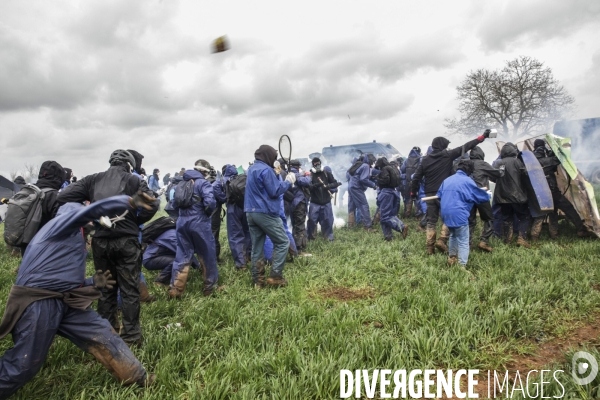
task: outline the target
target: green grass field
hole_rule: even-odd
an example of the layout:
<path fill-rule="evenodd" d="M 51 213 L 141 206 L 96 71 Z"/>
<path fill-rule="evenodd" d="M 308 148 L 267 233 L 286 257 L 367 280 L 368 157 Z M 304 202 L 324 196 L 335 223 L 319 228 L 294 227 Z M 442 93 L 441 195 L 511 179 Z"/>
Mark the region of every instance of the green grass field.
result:
<path fill-rule="evenodd" d="M 340 369 L 501 369 L 517 355 L 531 353 L 549 339 L 569 335 L 574 328 L 593 322 L 600 305 L 600 264 L 597 239 L 576 239 L 574 229 L 562 220 L 560 239 L 552 243 L 546 237 L 531 250 L 509 247 L 495 240 L 493 254 L 472 251 L 468 267 L 472 275 L 458 268 L 446 266 L 446 255 L 425 256 L 425 234 L 416 232 L 416 221 L 410 220 L 410 236 L 404 241 L 397 235 L 393 242 L 384 242 L 382 233 L 368 234 L 361 230 L 337 229 L 333 245 L 321 239 L 310 243 L 308 251 L 315 256 L 286 264 L 287 288 L 257 291 L 251 288 L 249 272 L 235 272 L 223 225 L 221 238 L 223 263 L 219 266 L 220 284 L 226 287 L 211 298 L 201 297 L 201 274 L 192 271 L 186 293 L 181 301 L 169 301 L 164 291 L 151 286 L 159 300 L 142 306 L 142 323 L 145 345 L 133 351 L 149 371 L 157 374 L 156 384 L 148 389 L 123 387 L 94 359 L 63 338 L 56 338 L 42 371 L 14 397 L 20 399 L 227 399 L 327 399 L 340 398 Z M 11 257 L 0 241 L 0 310 L 3 310 L 19 259 Z M 599 398 L 600 376 L 595 381 L 586 386 L 566 385 L 567 398 Z M 567 354 L 546 364 L 569 368 Z M 13 345 L 11 337 L 0 340 L 0 354 Z M 600 358 L 594 347 L 583 344 L 574 351 L 585 348 Z M 144 270 L 149 282 L 158 274 Z M 181 328 L 166 328 L 166 324 L 180 322 Z M 92 275 L 93 265 L 88 262 L 88 274 Z M 357 297 L 343 301 L 338 296 Z"/>

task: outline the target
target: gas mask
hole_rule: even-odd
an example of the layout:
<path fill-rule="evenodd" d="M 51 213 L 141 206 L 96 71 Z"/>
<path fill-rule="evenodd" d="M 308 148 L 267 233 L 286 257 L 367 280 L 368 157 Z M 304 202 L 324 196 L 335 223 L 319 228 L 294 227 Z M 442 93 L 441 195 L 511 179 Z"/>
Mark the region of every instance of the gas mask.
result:
<path fill-rule="evenodd" d="M 315 164 L 313 164 L 313 169 L 312 167 L 311 172 L 315 173 L 320 172 L 321 172 L 321 164 L 319 163 Z"/>

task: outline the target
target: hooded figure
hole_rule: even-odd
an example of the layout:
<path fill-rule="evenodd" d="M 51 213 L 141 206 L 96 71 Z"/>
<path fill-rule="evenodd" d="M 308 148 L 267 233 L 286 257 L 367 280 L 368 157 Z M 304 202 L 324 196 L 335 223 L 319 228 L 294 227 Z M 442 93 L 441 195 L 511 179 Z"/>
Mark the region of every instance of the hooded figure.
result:
<path fill-rule="evenodd" d="M 114 284 L 110 274 L 97 274 L 92 278 L 85 279 L 86 265 L 86 244 L 81 231 L 84 225 L 103 216 L 121 214 L 125 211 L 135 212 L 138 204 L 127 196 L 114 196 L 85 207 L 77 203 L 68 203 L 60 207 L 55 218 L 46 224 L 32 240 L 20 266 L 15 284 L 11 289 L 0 329 L 0 339 L 11 332 L 14 346 L 6 351 L 0 360 L 0 398 L 4 399 L 9 397 L 36 375 L 43 366 L 56 334 L 68 339 L 84 351 L 90 353 L 122 383 L 144 385 L 152 383 L 154 376 L 149 375 L 120 336 L 113 330 L 109 321 L 103 318 L 90 307 L 93 300 L 100 298 L 102 289 Z"/>
<path fill-rule="evenodd" d="M 247 262 L 250 258 L 251 254 L 251 239 L 246 216 L 243 209 L 231 199 L 227 200 L 227 188 L 231 180 L 238 176 L 238 172 L 236 167 L 230 164 L 226 164 L 223 168 L 222 180 L 216 180 L 213 185 L 215 196 L 218 202 L 226 204 L 227 222 L 227 234 L 229 246 L 234 260 L 235 266 L 237 270 L 245 270 Z"/>
<path fill-rule="evenodd" d="M 135 165 L 133 165 L 134 171 L 132 171 L 132 173 L 140 175 L 144 174 L 145 176 L 145 170 L 143 170 L 142 165 L 142 161 L 144 157 L 143 155 L 138 152 L 134 150 L 127 150 L 133 157 L 135 161 Z"/>
<path fill-rule="evenodd" d="M 356 213 L 358 210 L 362 222 L 365 229 L 370 232 L 374 232 L 372 229 L 372 222 L 370 214 L 369 205 L 364 192 L 369 188 L 375 188 L 375 183 L 370 180 L 371 171 L 370 173 L 371 165 L 369 156 L 366 154 L 362 156 L 362 163 L 350 178 L 348 186 L 349 199 L 348 210 L 348 227 L 350 228 L 354 227 L 356 220 Z"/>
<path fill-rule="evenodd" d="M 190 268 L 195 252 L 203 261 L 203 277 L 204 283 L 203 296 L 210 296 L 217 287 L 218 275 L 218 270 L 216 257 L 215 242 L 211 227 L 211 215 L 216 206 L 213 188 L 200 171 L 194 169 L 184 172 L 183 181 L 193 180 L 193 192 L 200 200 L 186 208 L 179 208 L 179 216 L 176 226 L 178 241 L 176 257 L 173 263 L 169 293 L 170 298 L 180 298 L 184 293 Z"/>
<path fill-rule="evenodd" d="M 408 228 L 398 217 L 400 202 L 400 195 L 397 190 L 400 183 L 400 172 L 388 162 L 387 158 L 382 157 L 376 161 L 375 167 L 381 171 L 377 178 L 377 185 L 380 190 L 377 197 L 377 205 L 381 213 L 380 221 L 385 240 L 390 242 L 393 238 L 393 230 L 403 233 L 401 234 L 405 239 L 408 232 Z"/>
<path fill-rule="evenodd" d="M 470 141 L 459 147 L 448 150 L 449 140 L 443 137 L 437 137 L 433 139 L 431 147 L 434 150 L 423 159 L 412 177 L 411 197 L 415 198 L 418 194 L 421 178 L 425 178 L 424 192 L 426 197 L 435 196 L 443 181 L 451 175 L 454 160 L 460 157 L 466 152 L 475 147 L 489 136 L 491 131 L 487 129 L 482 136 Z M 426 213 L 427 221 L 427 237 L 426 241 L 427 251 L 429 255 L 433 254 L 435 248 L 443 252 L 448 252 L 447 242 L 449 235 L 448 228 L 443 224 L 439 239 L 436 242 L 436 228 L 440 213 L 440 203 L 439 199 L 427 201 L 427 209 Z"/>
<path fill-rule="evenodd" d="M 529 222 L 529 211 L 527 202 L 528 200 L 523 180 L 527 173 L 525 166 L 522 160 L 518 158 L 519 152 L 517 148 L 514 144 L 509 142 L 502 147 L 500 154 L 501 159 L 495 162 L 495 166 L 505 170 L 504 176 L 496 181 L 496 185 L 494 193 L 494 203 L 500 204 L 503 222 L 503 232 L 505 244 L 509 244 L 512 240 L 513 232 L 513 219 L 515 214 L 519 222 L 519 230 L 517 246 L 530 247 L 526 240 Z"/>
<path fill-rule="evenodd" d="M 61 165 L 54 161 L 45 161 L 42 165 L 39 172 L 37 181 L 35 185 L 44 192 L 44 197 L 41 208 L 42 210 L 41 221 L 38 230 L 40 229 L 55 216 L 60 205 L 61 204 L 57 201 L 58 191 L 61 187 L 64 181 L 64 170 Z M 27 243 L 20 246 L 21 254 L 23 256 L 27 248 Z"/>
<path fill-rule="evenodd" d="M 27 184 L 25 180 L 22 176 L 18 175 L 14 180 L 13 183 L 23 186 Z"/>
<path fill-rule="evenodd" d="M 133 344 L 142 342 L 142 334 L 140 322 L 140 278 L 142 262 L 139 226 L 151 220 L 158 209 L 158 201 L 154 201 L 152 209 L 141 209 L 135 212 L 128 212 L 110 228 L 100 226 L 95 229 L 92 242 L 92 253 L 96 270 L 109 271 L 116 278 L 117 284 L 112 288 L 104 290 L 98 304 L 98 313 L 109 321 L 115 330 L 121 330 L 121 337 L 128 343 Z M 130 152 L 120 149 L 114 151 L 109 158 L 110 167 L 106 171 L 87 176 L 64 188 L 57 198 L 61 203 L 72 202 L 81 203 L 85 201 L 96 202 L 115 195 L 125 195 L 132 196 L 139 192 L 154 197 L 145 182 L 130 172 L 132 164 L 136 162 Z M 118 320 L 118 292 L 122 300 L 122 325 Z"/>
<path fill-rule="evenodd" d="M 552 150 L 546 149 L 546 142 L 542 139 L 536 139 L 534 142 L 534 153 L 543 169 L 545 175 L 552 195 L 554 206 L 554 210 L 549 215 L 549 233 L 551 238 L 554 239 L 558 237 L 558 217 L 557 210 L 562 210 L 568 220 L 572 222 L 577 230 L 578 237 L 586 237 L 588 233 L 583 221 L 573 206 L 561 192 L 558 186 L 556 175 L 557 169 L 560 164 L 560 160 L 555 155 Z M 531 236 L 533 241 L 538 241 L 541 232 L 544 216 L 534 218 L 531 230 Z"/>
<path fill-rule="evenodd" d="M 401 164 L 400 171 L 402 175 L 403 192 L 401 193 L 405 204 L 405 210 L 404 217 L 407 218 L 411 216 L 413 207 L 413 203 L 417 203 L 417 200 L 413 200 L 410 195 L 412 177 L 420 164 L 422 156 L 420 148 L 415 146 L 411 150 L 407 159 Z"/>
<path fill-rule="evenodd" d="M 489 245 L 490 238 L 493 233 L 493 224 L 494 218 L 490 201 L 473 205 L 469 219 L 470 248 L 474 246 L 474 234 L 477 223 L 476 215 L 478 211 L 483 223 L 483 227 L 477 248 L 490 253 L 492 249 Z M 504 169 L 497 169 L 484 161 L 485 155 L 482 149 L 477 146 L 470 151 L 470 159 L 473 163 L 473 171 L 471 175 L 477 186 L 481 188 L 489 188 L 489 181 L 495 182 L 504 175 Z"/>
<path fill-rule="evenodd" d="M 72 170 L 69 168 L 65 168 L 64 170 L 64 174 L 65 176 L 63 184 L 61 186 L 60 190 L 62 190 L 62 189 L 70 184 L 72 176 Z"/>
<path fill-rule="evenodd" d="M 255 151 L 255 162 L 248 168 L 244 202 L 244 210 L 246 214 L 252 242 L 252 276 L 253 284 L 258 288 L 262 288 L 267 284 L 273 286 L 284 286 L 288 283 L 283 277 L 284 265 L 289 245 L 289 240 L 282 224 L 280 216 L 281 206 L 281 197 L 295 182 L 295 174 L 287 174 L 285 182 L 276 174 L 273 163 L 277 158 L 277 151 L 269 145 L 262 145 Z M 267 234 L 274 245 L 273 263 L 269 279 L 265 279 L 265 270 L 264 247 Z"/>
<path fill-rule="evenodd" d="M 167 203 L 164 209 L 167 214 L 176 221 L 178 219 L 179 215 L 178 209 L 175 208 L 173 199 L 176 186 L 179 182 L 183 181 L 183 177 L 176 173 L 174 177 L 170 181 L 165 192 L 166 200 L 167 198 Z"/>
<path fill-rule="evenodd" d="M 335 180 L 330 168 L 324 167 L 323 169 L 320 158 L 314 157 L 312 163 L 310 193 L 310 206 L 308 216 L 307 228 L 308 240 L 314 240 L 318 223 L 321 227 L 321 233 L 330 241 L 334 241 L 333 232 L 333 224 L 334 222 L 331 201 L 333 194 L 337 192 L 337 188 L 342 184 Z"/>
<path fill-rule="evenodd" d="M 168 186 L 168 185 L 170 182 L 171 175 L 172 174 L 168 173 L 163 177 L 163 186 Z"/>

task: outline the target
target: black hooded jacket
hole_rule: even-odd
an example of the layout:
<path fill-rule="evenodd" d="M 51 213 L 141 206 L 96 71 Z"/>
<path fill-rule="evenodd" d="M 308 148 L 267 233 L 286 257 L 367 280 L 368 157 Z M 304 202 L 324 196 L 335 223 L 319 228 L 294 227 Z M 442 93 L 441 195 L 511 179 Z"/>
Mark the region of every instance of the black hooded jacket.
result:
<path fill-rule="evenodd" d="M 125 195 L 132 196 L 139 191 L 153 197 L 153 192 L 148 188 L 147 183 L 138 177 L 128 172 L 128 167 L 116 161 L 107 171 L 87 176 L 68 186 L 59 194 L 58 201 L 62 204 L 70 202 L 98 201 L 116 195 Z M 139 226 L 150 220 L 158 210 L 159 203 L 155 202 L 151 210 L 141 210 L 137 212 L 128 212 L 123 220 L 117 222 L 115 227 L 108 229 L 101 227 L 96 230 L 94 237 L 105 238 L 117 238 L 127 236 L 138 236 Z"/>
<path fill-rule="evenodd" d="M 382 171 L 377 176 L 377 186 L 380 188 L 389 188 L 394 189 L 400 186 L 400 174 L 397 168 L 393 167 L 385 157 L 381 157 L 383 158 L 378 159 L 374 167 Z"/>
<path fill-rule="evenodd" d="M 489 181 L 496 182 L 496 180 L 504 175 L 504 170 L 499 170 L 491 166 L 491 165 L 484 161 L 485 155 L 483 151 L 480 147 L 477 146 L 470 151 L 470 158 L 473 162 L 473 172 L 471 176 L 479 188 L 489 188 Z"/>
<path fill-rule="evenodd" d="M 421 179 L 425 177 L 425 195 L 430 196 L 435 195 L 444 180 L 450 176 L 452 172 L 453 162 L 456 158 L 460 157 L 463 152 L 469 151 L 482 142 L 478 139 L 474 139 L 455 149 L 447 150 L 449 140 L 443 137 L 436 137 L 432 142 L 432 146 L 433 150 L 430 154 L 423 158 L 415 173 L 412 181 L 411 190 L 412 193 L 418 193 Z"/>
<path fill-rule="evenodd" d="M 331 196 L 328 191 L 329 190 L 337 188 L 339 184 L 334 178 L 332 174 L 323 170 L 319 170 L 321 171 L 311 173 L 310 200 L 310 202 L 320 205 L 325 205 L 331 202 Z"/>
<path fill-rule="evenodd" d="M 503 146 L 500 153 L 501 159 L 495 162 L 495 166 L 499 168 L 505 166 L 505 172 L 502 178 L 497 179 L 494 194 L 494 202 L 500 204 L 512 203 L 521 204 L 527 203 L 527 193 L 526 195 L 524 180 L 527 174 L 525 166 L 522 160 L 517 157 L 519 152 L 516 146 L 509 142 Z"/>
<path fill-rule="evenodd" d="M 42 219 L 39 227 L 40 229 L 49 221 L 56 216 L 56 214 L 60 205 L 57 200 L 58 192 L 64 181 L 64 169 L 60 164 L 54 161 L 45 161 L 40 168 L 37 182 L 34 184 L 41 189 L 52 189 L 45 192 L 42 208 Z"/>

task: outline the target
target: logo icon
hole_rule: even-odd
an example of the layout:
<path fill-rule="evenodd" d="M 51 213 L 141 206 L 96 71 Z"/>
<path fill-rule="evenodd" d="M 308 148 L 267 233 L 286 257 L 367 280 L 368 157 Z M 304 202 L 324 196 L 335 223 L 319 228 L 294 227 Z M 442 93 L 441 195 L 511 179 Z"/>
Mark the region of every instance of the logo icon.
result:
<path fill-rule="evenodd" d="M 576 384 L 581 385 L 586 385 L 593 381 L 596 377 L 598 373 L 598 364 L 596 360 L 592 355 L 587 352 L 583 351 L 579 351 L 574 354 L 572 360 L 572 375 L 574 380 Z"/>

